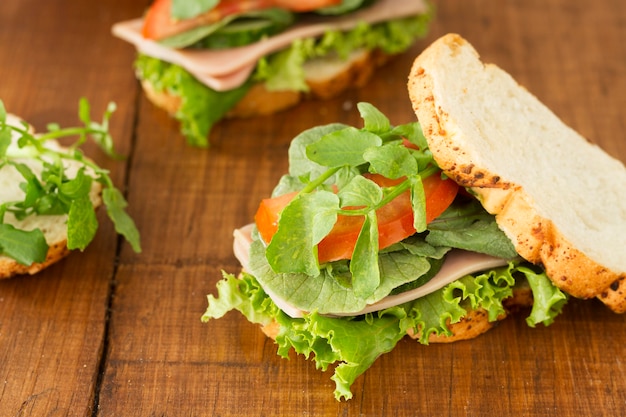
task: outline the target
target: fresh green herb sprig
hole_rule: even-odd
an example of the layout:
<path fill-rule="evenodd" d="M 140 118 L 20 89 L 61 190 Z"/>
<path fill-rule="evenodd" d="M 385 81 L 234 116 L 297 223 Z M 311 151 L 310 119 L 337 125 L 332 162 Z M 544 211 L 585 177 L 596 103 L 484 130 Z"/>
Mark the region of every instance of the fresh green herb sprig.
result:
<path fill-rule="evenodd" d="M 281 180 L 282 188 L 286 184 L 301 191 L 281 212 L 276 233 L 267 247 L 266 256 L 274 271 L 284 273 L 302 273 L 312 276 L 319 276 L 320 268 L 317 258 L 317 244 L 330 233 L 339 215 L 362 216 L 364 220 L 350 264 L 353 288 L 359 296 L 366 298 L 374 292 L 380 283 L 380 273 L 378 265 L 378 229 L 376 211 L 402 193 L 410 189 L 415 229 L 419 232 L 426 230 L 425 194 L 422 179 L 440 172 L 432 157 L 418 122 L 393 127 L 386 116 L 369 103 L 358 103 L 359 112 L 364 121 L 364 127 L 360 129 L 339 124 L 314 128 L 304 132 L 292 142 L 290 153 L 290 167 L 299 167 Z M 381 175 L 390 179 L 404 179 L 396 185 L 389 187 L 382 187 L 362 176 L 366 172 Z M 409 141 L 415 147 L 406 147 L 405 140 Z M 353 210 L 341 208 L 349 206 L 361 208 Z M 333 192 L 330 186 L 337 186 L 338 192 Z"/>
<path fill-rule="evenodd" d="M 5 201 L 0 204 L 0 254 L 7 256 L 24 265 L 45 261 L 48 247 L 41 229 L 22 230 L 5 221 L 6 214 L 10 213 L 19 221 L 29 216 L 52 215 L 67 215 L 67 248 L 84 250 L 92 240 L 98 227 L 95 209 L 89 197 L 93 180 L 102 184 L 102 198 L 109 218 L 113 221 L 116 231 L 125 237 L 137 253 L 141 251 L 139 233 L 132 219 L 125 211 L 127 204 L 122 194 L 114 185 L 107 171 L 85 157 L 80 147 L 90 138 L 98 144 L 106 154 L 114 158 L 121 158 L 114 150 L 109 128 L 109 118 L 115 110 L 115 103 L 109 104 L 100 123 L 91 120 L 89 102 L 84 98 L 79 101 L 79 119 L 84 125 L 80 127 L 61 128 L 56 124 L 48 124 L 46 133 L 34 135 L 25 121 L 16 126 L 9 124 L 4 104 L 0 100 L 0 169 L 9 166 L 14 168 L 24 179 L 19 185 L 25 196 L 22 201 Z M 56 139 L 75 136 L 76 140 L 71 145 L 64 147 L 57 146 Z M 69 177 L 66 160 L 79 167 L 73 178 Z"/>

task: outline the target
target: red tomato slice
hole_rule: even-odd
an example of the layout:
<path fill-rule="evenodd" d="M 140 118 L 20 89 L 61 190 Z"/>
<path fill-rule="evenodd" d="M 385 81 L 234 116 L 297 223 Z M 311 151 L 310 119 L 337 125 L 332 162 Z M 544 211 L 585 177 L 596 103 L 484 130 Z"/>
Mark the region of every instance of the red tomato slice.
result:
<path fill-rule="evenodd" d="M 413 225 L 413 213 L 410 198 L 410 191 L 408 190 L 377 211 L 379 234 L 379 248 L 382 249 L 413 235 L 416 231 Z M 352 255 L 363 221 L 363 216 L 351 216 L 339 215 L 335 225 L 331 231 L 318 245 L 318 261 L 322 263 L 342 259 L 350 259 Z M 442 178 L 436 174 L 424 179 L 423 183 L 426 197 L 426 220 L 428 224 L 449 207 L 456 196 L 459 186 L 451 180 Z M 283 208 L 298 194 L 294 192 L 279 197 L 263 199 L 255 216 L 255 221 L 261 236 L 265 242 L 270 242 L 278 227 L 278 217 Z M 391 180 L 378 175 L 366 175 L 380 186 L 392 186 L 398 184 L 403 179 Z"/>
<path fill-rule="evenodd" d="M 181 33 L 199 26 L 217 22 L 229 15 L 250 11 L 265 9 L 273 7 L 279 7 L 296 12 L 305 12 L 339 4 L 341 0 L 268 0 L 251 0 L 247 1 L 235 0 L 221 0 L 215 8 L 189 19 L 176 20 L 171 17 L 171 8 L 172 0 L 155 0 L 146 13 L 142 33 L 146 39 L 161 39 Z"/>
<path fill-rule="evenodd" d="M 168 36 L 169 31 L 168 28 L 175 25 L 170 16 L 171 0 L 156 0 L 150 7 L 144 17 L 144 25 L 142 29 L 142 34 L 145 38 L 152 39 L 160 39 Z"/>

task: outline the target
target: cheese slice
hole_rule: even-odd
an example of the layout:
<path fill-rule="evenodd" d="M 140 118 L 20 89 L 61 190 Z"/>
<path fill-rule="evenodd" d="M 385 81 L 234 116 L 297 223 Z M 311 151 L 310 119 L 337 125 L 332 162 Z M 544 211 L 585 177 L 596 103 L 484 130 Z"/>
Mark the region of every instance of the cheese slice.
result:
<path fill-rule="evenodd" d="M 399 1 L 395 0 L 379 0 L 374 5 L 346 15 L 333 17 L 321 16 L 303 21 L 276 35 L 247 46 L 220 50 L 196 49 L 175 49 L 163 46 L 159 42 L 144 38 L 141 33 L 143 18 L 119 22 L 112 27 L 112 34 L 134 45 L 139 52 L 183 67 L 204 84 L 218 91 L 226 91 L 240 86 L 250 75 L 259 59 L 271 53 L 287 48 L 297 39 L 320 36 L 331 30 L 348 31 L 364 21 L 371 24 L 427 13 L 428 7 L 424 0 Z"/>
<path fill-rule="evenodd" d="M 507 265 L 509 260 L 478 253 L 454 249 L 449 252 L 439 272 L 425 284 L 417 288 L 395 295 L 388 296 L 374 304 L 369 305 L 359 312 L 353 313 L 327 314 L 334 316 L 356 316 L 385 309 L 411 301 L 427 295 L 440 289 L 452 282 L 467 275 Z M 250 224 L 234 231 L 234 242 L 233 247 L 235 256 L 243 266 L 244 271 L 248 269 L 249 261 L 249 250 L 252 240 L 251 233 L 254 225 Z M 307 313 L 293 306 L 266 288 L 263 289 L 279 308 L 292 318 L 301 318 Z"/>

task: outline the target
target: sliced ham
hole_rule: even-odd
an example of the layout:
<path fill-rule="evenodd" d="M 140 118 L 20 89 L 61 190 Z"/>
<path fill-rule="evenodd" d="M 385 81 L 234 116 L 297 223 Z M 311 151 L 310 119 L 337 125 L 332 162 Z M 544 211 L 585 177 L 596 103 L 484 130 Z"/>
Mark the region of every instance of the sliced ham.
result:
<path fill-rule="evenodd" d="M 450 283 L 467 275 L 507 265 L 507 260 L 483 254 L 455 249 L 449 252 L 440 270 L 432 279 L 422 286 L 400 294 L 388 296 L 376 303 L 369 305 L 359 312 L 347 314 L 339 313 L 332 316 L 355 316 L 385 309 L 421 298 L 442 288 Z M 245 271 L 249 268 L 249 251 L 252 240 L 251 233 L 254 225 L 250 224 L 234 231 L 234 253 Z M 264 289 L 276 305 L 288 315 L 294 318 L 300 318 L 307 313 L 291 305 L 272 292 Z"/>

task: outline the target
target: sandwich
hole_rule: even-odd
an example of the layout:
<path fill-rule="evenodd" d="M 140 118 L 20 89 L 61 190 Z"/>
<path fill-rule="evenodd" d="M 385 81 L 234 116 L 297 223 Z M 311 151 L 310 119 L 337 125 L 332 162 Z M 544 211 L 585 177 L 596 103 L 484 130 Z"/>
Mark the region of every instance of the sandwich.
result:
<path fill-rule="evenodd" d="M 528 326 L 550 325 L 572 297 L 584 299 L 596 298 L 618 314 L 626 311 L 626 255 L 626 169 L 622 164 L 573 130 L 497 65 L 483 63 L 475 49 L 459 35 L 450 34 L 437 40 L 415 59 L 408 80 L 408 92 L 418 120 L 395 126 L 371 104 L 359 103 L 358 108 L 364 122 L 361 128 L 335 124 L 311 128 L 294 138 L 289 149 L 289 169 L 269 197 L 261 202 L 253 223 L 235 231 L 234 251 L 243 268 L 239 275 L 225 273 L 217 285 L 217 296 L 209 295 L 204 322 L 236 309 L 278 343 L 278 354 L 286 358 L 290 349 L 311 358 L 322 371 L 334 364 L 335 398 L 351 399 L 350 385 L 382 354 L 391 351 L 399 340 L 408 336 L 424 344 L 473 339 L 513 312 L 526 312 Z"/>
<path fill-rule="evenodd" d="M 118 233 L 124 236 L 137 253 L 141 250 L 139 234 L 132 219 L 124 210 L 127 204 L 120 190 L 115 187 L 107 171 L 99 167 L 81 152 L 80 146 L 90 137 L 110 156 L 118 157 L 112 146 L 112 140 L 108 130 L 109 117 L 115 108 L 112 103 L 107 109 L 101 124 L 91 120 L 88 102 L 83 99 L 80 103 L 79 117 L 85 126 L 72 128 L 62 128 L 55 124 L 50 124 L 47 132 L 37 135 L 29 124 L 15 115 L 6 112 L 4 105 L 0 100 L 0 279 L 26 274 L 34 274 L 67 256 L 73 250 L 84 250 L 93 239 L 99 226 L 95 211 L 103 204 Z M 76 140 L 71 144 L 60 145 L 58 138 L 66 140 L 72 137 Z"/>
<path fill-rule="evenodd" d="M 295 105 L 305 98 L 331 98 L 350 88 L 364 86 L 374 71 L 391 57 L 405 51 L 426 34 L 433 10 L 426 0 L 397 1 L 393 0 L 322 0 L 303 2 L 290 1 L 174 0 L 155 0 L 142 18 L 116 23 L 112 29 L 114 35 L 134 45 L 139 53 L 135 63 L 136 74 L 148 99 L 180 121 L 181 131 L 191 145 L 206 147 L 211 129 L 220 120 L 227 117 L 246 117 L 271 114 Z"/>

